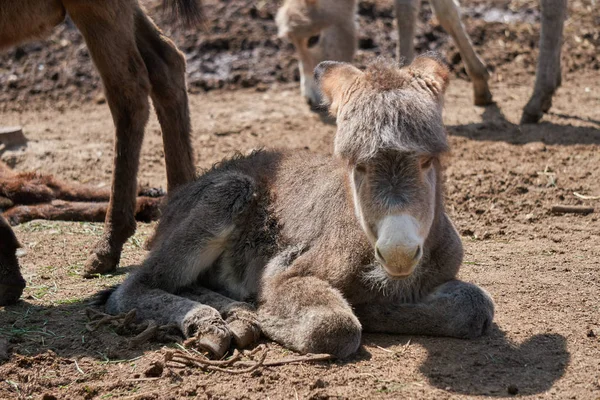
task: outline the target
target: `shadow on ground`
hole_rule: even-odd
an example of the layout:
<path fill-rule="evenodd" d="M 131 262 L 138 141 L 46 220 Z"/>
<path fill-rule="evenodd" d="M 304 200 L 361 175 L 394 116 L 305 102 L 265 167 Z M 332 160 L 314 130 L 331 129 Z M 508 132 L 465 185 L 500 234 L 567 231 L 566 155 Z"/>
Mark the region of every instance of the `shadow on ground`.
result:
<path fill-rule="evenodd" d="M 472 140 L 501 141 L 513 144 L 524 144 L 534 142 L 541 142 L 551 145 L 575 145 L 600 144 L 600 129 L 590 127 L 581 127 L 551 123 L 542 121 L 538 124 L 527 124 L 521 125 L 510 123 L 496 103 L 486 107 L 482 117 L 484 122 L 461 125 L 447 126 L 450 135 L 464 137 Z M 573 116 L 550 113 L 564 120 L 566 124 L 569 120 L 579 120 L 596 125 L 600 128 L 600 121 L 583 119 Z"/>
<path fill-rule="evenodd" d="M 510 342 L 502 331 L 495 325 L 489 335 L 475 340 L 463 340 L 448 338 L 411 337 L 379 334 L 365 334 L 363 343 L 384 348 L 409 342 L 423 346 L 427 351 L 427 358 L 419 368 L 433 386 L 456 394 L 484 395 L 501 397 L 516 393 L 525 395 L 538 394 L 549 390 L 558 379 L 562 377 L 570 360 L 565 337 L 555 334 L 536 334 L 520 344 Z M 69 358 L 87 356 L 101 361 L 126 360 L 135 358 L 147 351 L 160 349 L 161 343 L 147 343 L 139 346 L 129 347 L 130 336 L 121 336 L 108 325 L 94 332 L 88 332 L 85 326 L 88 321 L 85 312 L 90 299 L 78 302 L 45 307 L 33 305 L 25 300 L 0 312 L 0 336 L 7 338 L 14 352 L 24 355 L 35 355 L 51 350 L 59 356 Z M 342 364 L 368 360 L 372 357 L 364 345 L 356 355 L 347 361 L 336 361 Z"/>
<path fill-rule="evenodd" d="M 459 394 L 504 397 L 515 394 L 524 395 L 531 395 L 545 392 L 551 388 L 555 382 L 563 376 L 570 360 L 570 355 L 567 350 L 565 337 L 557 334 L 537 334 L 519 344 L 509 341 L 501 330 L 495 325 L 488 335 L 475 340 L 463 340 L 450 338 L 410 337 L 410 344 L 418 344 L 426 348 L 428 356 L 419 369 L 427 378 L 430 384 L 440 389 Z M 365 335 L 364 343 L 385 347 L 409 342 L 407 338 L 389 335 Z"/>

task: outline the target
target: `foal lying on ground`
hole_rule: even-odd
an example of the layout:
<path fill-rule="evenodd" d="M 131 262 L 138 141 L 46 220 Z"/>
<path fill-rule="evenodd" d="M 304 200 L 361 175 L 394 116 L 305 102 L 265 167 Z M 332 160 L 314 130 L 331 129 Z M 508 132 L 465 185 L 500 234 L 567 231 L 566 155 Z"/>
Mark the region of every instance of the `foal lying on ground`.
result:
<path fill-rule="evenodd" d="M 421 57 L 403 69 L 374 64 L 365 73 L 346 63 L 321 62 L 315 76 L 337 122 L 335 158 L 297 151 L 259 151 L 222 162 L 176 193 L 170 199 L 157 228 L 150 255 L 107 300 L 106 310 L 115 314 L 137 309 L 138 317 L 162 324 L 176 323 L 186 337 L 197 337 L 196 344 L 219 357 L 229 348 L 231 340 L 240 348 L 256 340 L 259 329 L 269 338 L 300 352 L 326 352 L 343 358 L 358 350 L 362 331 L 474 338 L 485 332 L 493 319 L 494 307 L 490 296 L 478 286 L 456 280 L 463 254 L 460 238 L 445 212 L 440 158 L 449 150 L 442 119 L 442 96 L 448 82 L 448 70 L 432 58 Z"/>

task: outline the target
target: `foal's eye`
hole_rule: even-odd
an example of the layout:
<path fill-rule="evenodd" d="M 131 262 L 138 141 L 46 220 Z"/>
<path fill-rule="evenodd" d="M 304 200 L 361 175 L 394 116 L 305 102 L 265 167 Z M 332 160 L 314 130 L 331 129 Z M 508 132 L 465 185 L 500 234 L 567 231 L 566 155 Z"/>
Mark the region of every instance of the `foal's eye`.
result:
<path fill-rule="evenodd" d="M 317 45 L 319 41 L 320 37 L 320 35 L 314 35 L 316 36 L 311 36 L 308 40 L 307 44 L 308 48 L 311 48 Z"/>
<path fill-rule="evenodd" d="M 357 173 L 361 175 L 366 173 L 367 170 L 365 165 L 363 164 L 357 164 L 355 167 L 355 173 Z"/>
<path fill-rule="evenodd" d="M 429 157 L 425 156 L 426 157 L 421 157 L 420 162 L 421 169 L 426 169 L 430 168 L 433 162 L 433 157 Z"/>

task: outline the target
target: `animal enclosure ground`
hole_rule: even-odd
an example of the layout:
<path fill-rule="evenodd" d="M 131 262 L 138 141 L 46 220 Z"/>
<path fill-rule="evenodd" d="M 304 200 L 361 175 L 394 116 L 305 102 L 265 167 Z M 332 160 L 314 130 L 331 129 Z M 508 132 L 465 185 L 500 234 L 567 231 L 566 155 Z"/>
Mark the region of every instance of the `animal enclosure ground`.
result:
<path fill-rule="evenodd" d="M 164 357 L 163 343 L 150 343 L 128 348 L 128 338 L 105 326 L 94 332 L 86 332 L 86 299 L 96 291 L 119 282 L 144 258 L 143 245 L 155 224 L 139 224 L 137 234 L 126 244 L 119 274 L 86 281 L 80 277 L 87 254 L 103 228 L 98 224 L 33 221 L 14 229 L 23 246 L 20 260 L 28 286 L 20 304 L 0 309 L 0 398 L 109 398 L 156 399 L 181 398 L 385 398 L 463 398 L 480 395 L 503 397 L 516 393 L 537 398 L 600 399 L 600 199 L 582 199 L 573 194 L 600 196 L 600 93 L 598 68 L 591 61 L 565 74 L 550 114 L 537 126 L 516 126 L 533 84 L 532 69 L 519 64 L 530 57 L 526 52 L 513 68 L 522 72 L 511 75 L 511 64 L 500 63 L 506 48 L 493 44 L 500 40 L 510 41 L 525 25 L 476 25 L 485 32 L 483 57 L 499 70 L 490 84 L 498 106 L 480 108 L 472 106 L 470 83 L 453 78 L 446 99 L 445 118 L 453 150 L 446 173 L 449 212 L 461 233 L 466 252 L 460 278 L 479 284 L 490 292 L 497 303 L 496 325 L 490 335 L 473 341 L 443 338 L 364 335 L 361 351 L 349 360 L 264 368 L 254 373 L 240 376 L 218 372 L 206 373 L 196 369 L 166 369 L 158 376 L 148 371 L 152 363 Z M 191 95 L 194 146 L 198 167 L 204 168 L 237 150 L 244 152 L 264 145 L 301 149 L 330 154 L 335 127 L 324 123 L 305 106 L 296 83 L 263 82 L 259 76 L 256 88 L 219 90 Z M 107 185 L 111 179 L 113 126 L 107 106 L 89 100 L 77 104 L 69 97 L 68 84 L 58 89 L 60 108 L 48 107 L 52 95 L 26 93 L 35 79 L 25 73 L 18 78 L 31 81 L 15 93 L 22 101 L 7 101 L 12 91 L 2 86 L 0 125 L 22 124 L 30 142 L 25 149 L 1 152 L 0 158 L 18 170 L 37 170 L 85 183 Z M 156 119 L 150 121 L 141 158 L 140 184 L 166 187 L 162 142 Z M 571 29 L 592 31 L 598 8 L 586 15 L 585 3 L 571 2 Z M 597 212 L 587 215 L 553 215 L 549 210 L 553 204 L 593 205 Z M 270 360 L 292 355 L 279 346 L 266 341 Z M 72 54 L 55 53 L 61 65 L 76 65 Z M 573 47 L 564 58 L 579 60 L 588 50 Z M 373 3 L 373 14 L 383 14 L 391 5 L 381 2 Z M 92 71 L 90 80 L 82 79 L 82 92 L 97 95 L 87 84 L 97 78 Z M 56 44 L 60 34 L 42 43 L 43 50 Z M 598 38 L 580 36 L 581 41 L 596 47 Z M 280 56 L 293 67 L 289 52 Z M 464 1 L 474 8 L 484 2 Z M 13 52 L 1 58 L 4 65 Z"/>

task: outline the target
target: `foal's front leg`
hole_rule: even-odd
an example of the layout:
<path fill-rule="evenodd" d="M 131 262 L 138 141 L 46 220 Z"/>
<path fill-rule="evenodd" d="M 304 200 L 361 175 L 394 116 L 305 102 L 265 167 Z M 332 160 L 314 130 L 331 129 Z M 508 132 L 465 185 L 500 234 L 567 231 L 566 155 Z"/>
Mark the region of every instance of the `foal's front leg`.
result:
<path fill-rule="evenodd" d="M 348 356 L 355 352 L 359 348 L 361 337 L 361 324 L 352 311 L 351 307 L 339 291 L 326 282 L 313 276 L 295 276 L 291 274 L 284 273 L 269 279 L 265 282 L 258 308 L 259 321 L 263 333 L 269 338 L 288 348 L 304 353 L 328 353 L 340 358 Z"/>
<path fill-rule="evenodd" d="M 398 303 L 382 301 L 355 306 L 355 311 L 361 322 L 366 332 L 371 332 L 455 337 L 462 338 L 476 338 L 485 333 L 490 327 L 494 314 L 494 304 L 489 294 L 474 284 L 453 280 L 439 286 L 420 303 Z"/>

